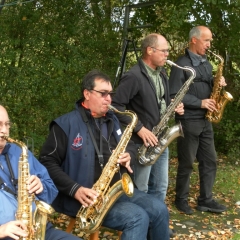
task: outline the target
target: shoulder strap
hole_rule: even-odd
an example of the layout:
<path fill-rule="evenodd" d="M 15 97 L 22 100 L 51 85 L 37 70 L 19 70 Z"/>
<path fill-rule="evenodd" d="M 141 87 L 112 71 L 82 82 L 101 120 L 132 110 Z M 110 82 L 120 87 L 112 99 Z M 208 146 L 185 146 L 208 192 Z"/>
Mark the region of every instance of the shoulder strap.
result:
<path fill-rule="evenodd" d="M 1 189 L 9 193 L 10 193 L 16 197 L 16 194 L 8 187 L 7 186 L 5 182 L 3 181 L 1 177 L 0 178 L 0 189 Z"/>
<path fill-rule="evenodd" d="M 83 119 L 87 126 L 93 143 L 98 156 L 99 162 L 102 169 L 103 169 L 104 159 L 103 160 L 102 149 L 102 140 L 101 140 L 102 138 L 100 137 L 100 152 L 99 150 L 95 139 L 91 128 L 89 124 L 89 121 L 83 108 L 81 107 L 80 106 L 79 111 Z M 101 127 L 100 130 L 101 132 Z"/>
<path fill-rule="evenodd" d="M 13 183 L 14 187 L 16 187 L 18 183 L 18 181 L 15 177 L 13 171 L 10 161 L 9 157 L 7 153 L 3 154 L 5 155 L 6 160 L 9 170 L 11 177 L 12 185 Z"/>

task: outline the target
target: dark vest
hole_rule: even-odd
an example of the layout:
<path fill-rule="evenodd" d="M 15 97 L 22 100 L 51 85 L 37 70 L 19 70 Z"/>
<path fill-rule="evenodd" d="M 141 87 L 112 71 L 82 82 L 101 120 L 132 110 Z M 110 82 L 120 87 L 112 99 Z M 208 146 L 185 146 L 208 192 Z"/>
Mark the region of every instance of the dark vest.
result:
<path fill-rule="evenodd" d="M 87 128 L 86 124 L 81 117 L 78 107 L 76 107 L 77 109 L 58 118 L 54 121 L 62 128 L 66 135 L 68 139 L 67 151 L 65 159 L 61 167 L 65 173 L 69 176 L 80 185 L 88 188 L 92 188 L 96 176 L 95 171 L 95 156 L 95 149 Z M 59 193 L 53 204 L 56 211 L 61 212 L 70 216 L 75 216 L 80 208 L 80 203 L 72 197 L 61 193 Z M 110 112 L 106 114 L 108 117 L 113 119 L 113 129 L 112 134 L 115 139 L 115 143 L 119 142 L 121 135 L 116 134 L 119 129 L 119 122 L 114 114 Z"/>

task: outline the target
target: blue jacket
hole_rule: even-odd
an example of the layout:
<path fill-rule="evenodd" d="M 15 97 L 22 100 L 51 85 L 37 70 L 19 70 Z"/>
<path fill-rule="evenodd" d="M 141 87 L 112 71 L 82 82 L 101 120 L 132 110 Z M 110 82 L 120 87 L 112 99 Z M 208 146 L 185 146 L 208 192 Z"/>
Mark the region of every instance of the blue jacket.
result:
<path fill-rule="evenodd" d="M 57 195 L 58 192 L 46 169 L 33 155 L 29 150 L 28 152 L 28 159 L 30 171 L 30 175 L 35 175 L 41 180 L 44 190 L 40 194 L 36 195 L 36 199 L 42 200 L 50 205 L 54 199 Z M 14 192 L 16 191 L 10 180 L 10 174 L 5 157 L 3 154 L 5 149 L 9 149 L 7 151 L 11 164 L 14 174 L 15 178 L 18 178 L 18 164 L 19 160 L 22 150 L 18 145 L 14 144 L 9 144 L 10 148 L 6 146 L 1 155 L 0 153 L 0 177 L 9 188 Z M 18 203 L 16 199 L 13 194 L 9 193 L 2 189 L 0 189 L 0 225 L 1 225 L 10 221 L 15 220 L 15 214 L 17 209 Z M 33 204 L 33 209 L 35 209 L 35 204 Z"/>

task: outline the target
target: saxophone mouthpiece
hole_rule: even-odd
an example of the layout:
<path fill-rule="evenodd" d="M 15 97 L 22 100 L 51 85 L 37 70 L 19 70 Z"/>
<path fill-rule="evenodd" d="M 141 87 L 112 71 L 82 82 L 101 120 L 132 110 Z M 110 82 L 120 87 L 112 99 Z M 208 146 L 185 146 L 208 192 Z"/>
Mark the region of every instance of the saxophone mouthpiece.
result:
<path fill-rule="evenodd" d="M 112 105 L 108 105 L 109 110 L 111 110 L 117 112 L 118 110 L 114 107 Z"/>
<path fill-rule="evenodd" d="M 0 135 L 1 138 L 6 140 L 7 136 L 8 138 L 9 136 L 2 134 L 4 135 Z"/>
<path fill-rule="evenodd" d="M 176 66 L 177 68 L 177 66 L 178 65 L 173 62 L 169 60 L 166 60 L 167 63 L 172 66 Z"/>

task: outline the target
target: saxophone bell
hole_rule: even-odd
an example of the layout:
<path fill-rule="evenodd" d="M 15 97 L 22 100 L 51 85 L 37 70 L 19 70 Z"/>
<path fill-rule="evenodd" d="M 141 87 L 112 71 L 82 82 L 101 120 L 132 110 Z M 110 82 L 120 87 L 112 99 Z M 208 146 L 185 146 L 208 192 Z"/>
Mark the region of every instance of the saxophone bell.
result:
<path fill-rule="evenodd" d="M 183 132 L 181 123 L 179 121 L 179 123 L 167 129 L 163 135 L 159 140 L 157 145 L 153 147 L 148 147 L 147 151 L 146 151 L 145 155 L 140 155 L 139 160 L 139 162 L 140 164 L 148 166 L 148 165 L 152 165 L 157 161 L 159 157 L 172 141 L 176 138 L 182 136 L 180 137 L 184 137 L 184 133 Z"/>
<path fill-rule="evenodd" d="M 48 204 L 44 202 L 39 200 L 35 200 L 34 203 L 35 201 L 36 208 L 34 212 L 33 223 L 34 234 L 35 238 L 33 239 L 45 239 L 46 228 L 48 215 L 52 214 L 55 210 Z"/>

